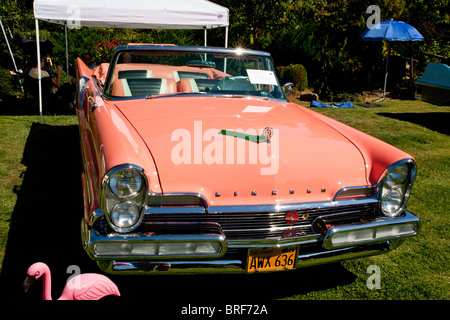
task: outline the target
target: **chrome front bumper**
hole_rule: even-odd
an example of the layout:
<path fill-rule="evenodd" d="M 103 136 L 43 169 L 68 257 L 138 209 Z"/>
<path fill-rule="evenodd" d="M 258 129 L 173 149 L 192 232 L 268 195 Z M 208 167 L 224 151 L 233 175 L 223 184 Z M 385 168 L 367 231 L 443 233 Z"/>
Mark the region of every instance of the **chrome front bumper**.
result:
<path fill-rule="evenodd" d="M 101 235 L 82 221 L 82 237 L 83 245 L 89 256 L 98 263 L 99 267 L 105 272 L 116 274 L 153 274 L 238 273 L 246 273 L 246 254 L 237 255 L 251 248 L 262 248 L 291 246 L 297 246 L 297 260 L 295 264 L 295 268 L 305 267 L 374 255 L 391 251 L 399 246 L 405 238 L 416 235 L 418 231 L 420 221 L 418 217 L 409 212 L 405 211 L 402 216 L 394 218 L 380 218 L 373 221 L 347 225 L 331 226 L 324 234 L 317 234 L 274 240 L 226 240 L 223 235 L 158 235 L 128 234 L 124 235 L 116 234 Z M 146 244 L 189 243 L 214 242 L 220 243 L 222 249 L 215 254 L 170 255 L 166 256 L 133 254 L 125 255 L 100 254 L 95 245 L 113 242 L 118 245 L 129 246 L 135 244 L 142 247 Z"/>

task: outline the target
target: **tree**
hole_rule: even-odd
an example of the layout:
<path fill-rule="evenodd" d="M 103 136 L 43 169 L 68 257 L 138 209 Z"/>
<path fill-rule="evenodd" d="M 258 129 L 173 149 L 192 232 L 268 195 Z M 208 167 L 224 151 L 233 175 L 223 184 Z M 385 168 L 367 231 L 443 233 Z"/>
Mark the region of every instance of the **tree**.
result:
<path fill-rule="evenodd" d="M 263 49 L 271 39 L 279 30 L 283 25 L 283 19 L 287 6 L 290 1 L 256 0 L 221 0 L 214 2 L 229 8 L 230 12 L 230 43 L 234 46 L 248 47 L 254 49 Z"/>
<path fill-rule="evenodd" d="M 384 71 L 382 47 L 380 43 L 362 43 L 358 37 L 367 27 L 366 22 L 369 16 L 366 12 L 369 2 L 352 0 L 213 0 L 218 4 L 228 7 L 230 12 L 229 41 L 230 47 L 238 46 L 270 51 L 277 65 L 303 64 L 307 70 L 309 83 L 317 88 L 328 87 L 332 91 L 356 89 L 366 86 L 372 88 L 382 84 Z M 392 18 L 406 22 L 417 28 L 424 37 L 424 41 L 414 43 L 413 48 L 418 52 L 415 56 L 421 63 L 423 69 L 431 58 L 427 54 L 450 56 L 450 12 L 447 0 L 375 0 L 369 3 L 380 7 L 382 21 Z M 150 30 L 95 28 L 82 28 L 68 31 L 70 61 L 73 72 L 75 58 L 85 52 L 94 53 L 94 47 L 97 42 L 120 40 L 124 43 L 131 42 L 152 43 L 171 43 L 181 45 L 203 45 L 203 30 Z M 23 0 L 3 0 L 0 5 L 0 16 L 8 31 L 13 37 L 11 44 L 17 61 L 21 59 L 20 39 L 35 39 L 35 30 L 32 1 Z M 53 56 L 56 63 L 65 64 L 64 26 L 44 22 L 40 22 L 41 38 L 52 40 L 55 45 Z M 208 45 L 223 46 L 224 28 L 208 31 Z M 0 44 L 1 67 L 12 70 L 12 65 L 6 45 L 3 40 Z M 396 43 L 394 54 L 409 57 L 410 43 Z"/>

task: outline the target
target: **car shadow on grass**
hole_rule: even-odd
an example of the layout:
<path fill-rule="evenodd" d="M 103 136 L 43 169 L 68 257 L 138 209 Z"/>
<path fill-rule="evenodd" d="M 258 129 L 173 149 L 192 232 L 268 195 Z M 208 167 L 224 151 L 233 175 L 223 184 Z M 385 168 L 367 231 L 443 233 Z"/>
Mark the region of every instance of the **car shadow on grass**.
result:
<path fill-rule="evenodd" d="M 83 210 L 81 179 L 81 166 L 77 126 L 56 126 L 33 123 L 24 150 L 22 162 L 26 167 L 21 186 L 14 186 L 17 199 L 11 218 L 7 244 L 0 277 L 0 299 L 32 301 L 42 301 L 42 280 L 36 281 L 25 295 L 22 286 L 28 267 L 35 262 L 41 261 L 48 265 L 52 273 L 52 292 L 54 300 L 59 297 L 71 272 L 67 272 L 69 266 L 77 266 L 82 273 L 102 273 L 95 263 L 89 259 L 82 247 L 80 227 Z M 236 301 L 249 303 L 257 299 L 272 300 L 292 297 L 352 283 L 355 279 L 354 275 L 339 264 L 335 264 L 285 272 L 245 275 L 178 275 L 128 276 L 106 275 L 116 283 L 121 293 L 121 298 L 111 297 L 105 300 L 144 300 L 158 308 L 158 301 L 175 301 L 178 305 L 195 301 L 210 301 L 216 303 Z"/>
<path fill-rule="evenodd" d="M 428 113 L 377 113 L 378 115 L 387 117 L 398 120 L 410 122 L 425 127 L 429 129 L 443 134 L 450 135 L 450 128 L 448 124 L 450 123 L 450 112 L 432 112 Z"/>
<path fill-rule="evenodd" d="M 301 296 L 310 293 L 353 283 L 357 277 L 339 264 L 332 264 L 313 267 L 304 268 L 293 271 L 265 273 L 248 275 L 244 274 L 188 275 L 153 276 L 142 277 L 136 276 L 110 276 L 118 286 L 122 294 L 121 299 L 132 301 L 146 299 L 150 301 L 165 301 L 169 299 L 177 306 L 185 306 L 189 303 L 195 303 L 206 302 L 217 305 L 228 303 L 238 303 L 249 304 L 258 302 L 271 301 L 277 299 L 297 299 Z"/>
<path fill-rule="evenodd" d="M 32 116 L 39 115 L 40 111 L 38 102 L 32 98 L 26 97 L 5 96 L 0 98 L 0 116 L 4 115 L 11 116 L 15 116 L 30 115 Z M 69 109 L 67 104 L 58 104 L 58 107 L 47 107 L 45 104 L 42 109 L 42 115 L 75 115 L 75 109 Z"/>
<path fill-rule="evenodd" d="M 4 96 L 0 98 L 0 115 L 34 115 L 39 114 L 39 105 L 35 103 L 31 98 L 22 98 L 11 96 Z"/>
<path fill-rule="evenodd" d="M 78 127 L 74 125 L 70 126 L 55 126 L 43 124 L 33 123 L 26 141 L 21 163 L 27 168 L 22 174 L 22 184 L 18 186 L 12 186 L 17 195 L 17 200 L 11 216 L 9 233 L 0 278 L 0 298 L 28 299 L 42 299 L 42 289 L 33 290 L 34 286 L 42 288 L 42 281 L 37 281 L 26 296 L 23 291 L 22 285 L 27 269 L 32 263 L 40 261 L 46 263 L 53 272 L 52 274 L 54 297 L 61 293 L 65 280 L 69 276 L 66 272 L 68 265 L 79 265 L 82 269 L 89 269 L 83 258 L 83 250 L 80 245 L 80 227 L 82 207 L 82 196 L 80 175 L 81 171 L 80 154 L 78 143 Z"/>

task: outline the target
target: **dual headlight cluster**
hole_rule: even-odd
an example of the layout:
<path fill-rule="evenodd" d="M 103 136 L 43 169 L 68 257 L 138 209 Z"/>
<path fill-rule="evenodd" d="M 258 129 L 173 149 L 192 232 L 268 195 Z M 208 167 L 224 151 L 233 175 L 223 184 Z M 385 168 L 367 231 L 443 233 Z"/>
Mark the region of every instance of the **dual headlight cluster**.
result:
<path fill-rule="evenodd" d="M 105 178 L 103 186 L 104 195 L 105 195 L 106 216 L 110 226 L 117 232 L 128 232 L 133 230 L 139 225 L 142 220 L 144 207 L 146 203 L 147 185 L 147 179 L 141 168 L 131 165 L 124 165 L 115 168 L 110 171 Z"/>
<path fill-rule="evenodd" d="M 397 216 L 404 209 L 410 193 L 411 186 L 415 176 L 416 168 L 414 161 L 410 160 L 411 161 L 402 162 L 398 164 L 394 164 L 389 170 L 381 182 L 380 198 L 381 202 L 381 208 L 384 215 L 391 217 Z"/>
<path fill-rule="evenodd" d="M 131 165 L 123 165 L 115 168 L 110 171 L 105 178 L 103 187 L 106 210 L 106 217 L 111 227 L 118 232 L 128 232 L 133 230 L 142 222 L 143 213 L 147 199 L 147 193 L 148 185 L 146 177 L 141 168 Z M 381 182 L 380 196 L 381 208 L 384 215 L 392 217 L 397 216 L 405 207 L 415 175 L 416 167 L 415 162 L 412 160 L 393 165 L 388 171 Z"/>

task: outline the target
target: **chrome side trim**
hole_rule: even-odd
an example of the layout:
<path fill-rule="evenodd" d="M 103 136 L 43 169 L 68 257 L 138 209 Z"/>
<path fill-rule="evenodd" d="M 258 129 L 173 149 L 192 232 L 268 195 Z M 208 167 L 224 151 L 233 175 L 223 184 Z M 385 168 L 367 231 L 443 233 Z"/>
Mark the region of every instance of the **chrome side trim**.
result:
<path fill-rule="evenodd" d="M 147 203 L 149 206 L 166 205 L 180 206 L 201 205 L 206 211 L 208 207 L 208 203 L 206 199 L 203 195 L 196 193 L 166 193 L 162 194 L 158 193 L 154 193 L 148 192 L 148 198 Z"/>
<path fill-rule="evenodd" d="M 85 182 L 84 183 L 86 189 L 86 193 L 88 197 L 88 203 L 90 204 L 92 203 L 90 186 L 89 185 L 89 177 L 88 173 L 86 157 L 85 150 L 84 141 L 81 130 L 81 124 L 80 119 L 77 115 L 78 125 L 79 139 L 80 143 L 81 155 Z"/>
<path fill-rule="evenodd" d="M 145 214 L 182 214 L 180 213 L 193 214 L 206 213 L 206 210 L 202 207 L 189 207 L 179 206 L 176 206 L 172 207 L 146 207 L 145 210 Z"/>
<path fill-rule="evenodd" d="M 286 246 L 299 245 L 307 245 L 321 242 L 323 238 L 320 234 L 313 234 L 315 235 L 310 235 L 288 238 L 267 240 L 269 239 L 251 240 L 228 240 L 228 248 L 258 248 L 265 247 L 263 248 L 274 247 Z"/>
<path fill-rule="evenodd" d="M 211 47 L 189 46 L 157 45 L 159 44 L 142 44 L 138 45 L 129 45 L 117 46 L 116 51 L 128 50 L 133 51 L 141 50 L 148 51 L 166 51 L 171 52 L 176 51 L 180 52 L 207 53 L 220 53 L 227 54 L 250 55 L 259 55 L 267 57 L 271 57 L 269 52 L 247 49 L 242 49 L 238 50 L 235 48 Z"/>
<path fill-rule="evenodd" d="M 147 207 L 145 213 L 145 214 L 158 213 L 208 213 L 212 214 L 244 212 L 248 213 L 269 212 L 280 212 L 294 210 L 319 209 L 336 207 L 349 205 L 377 203 L 378 199 L 374 196 L 370 197 L 357 199 L 347 199 L 343 200 L 319 202 L 299 203 L 288 204 L 266 205 L 250 205 L 228 206 L 210 206 L 205 208 L 201 207 L 192 207 L 176 206 L 159 208 L 161 207 Z M 200 196 L 205 202 L 206 200 L 203 196 L 196 194 L 173 194 L 177 196 L 190 195 Z"/>
<path fill-rule="evenodd" d="M 78 96 L 79 108 L 82 109 L 83 109 L 83 94 L 87 91 L 85 85 L 87 82 L 91 80 L 91 79 L 85 76 L 81 76 L 78 85 Z"/>
<path fill-rule="evenodd" d="M 98 219 L 103 216 L 104 216 L 104 213 L 98 209 L 97 209 L 93 211 L 89 218 L 88 224 L 91 228 L 93 226 L 97 219 Z"/>
<path fill-rule="evenodd" d="M 337 201 L 338 198 L 347 196 L 348 197 L 363 196 L 367 196 L 371 195 L 376 194 L 377 188 L 377 186 L 361 186 L 357 187 L 346 187 L 341 189 L 337 192 L 333 198 L 333 201 Z"/>
<path fill-rule="evenodd" d="M 355 199 L 351 199 L 332 201 L 317 202 L 301 203 L 285 204 L 269 205 L 252 205 L 230 206 L 211 206 L 207 209 L 209 213 L 222 213 L 245 212 L 251 213 L 254 212 L 278 212 L 294 210 L 315 209 L 330 208 L 342 206 L 359 204 L 368 203 L 374 203 L 379 201 L 376 197 L 368 197 L 370 198 Z"/>
<path fill-rule="evenodd" d="M 216 273 L 243 273 L 242 262 L 241 260 L 218 260 L 214 261 L 174 261 L 166 262 L 156 261 L 152 262 L 146 261 L 113 261 L 106 263 L 98 262 L 99 267 L 105 272 L 113 274 L 146 274 L 163 274 L 167 273 L 174 274 L 204 274 L 208 272 Z"/>

